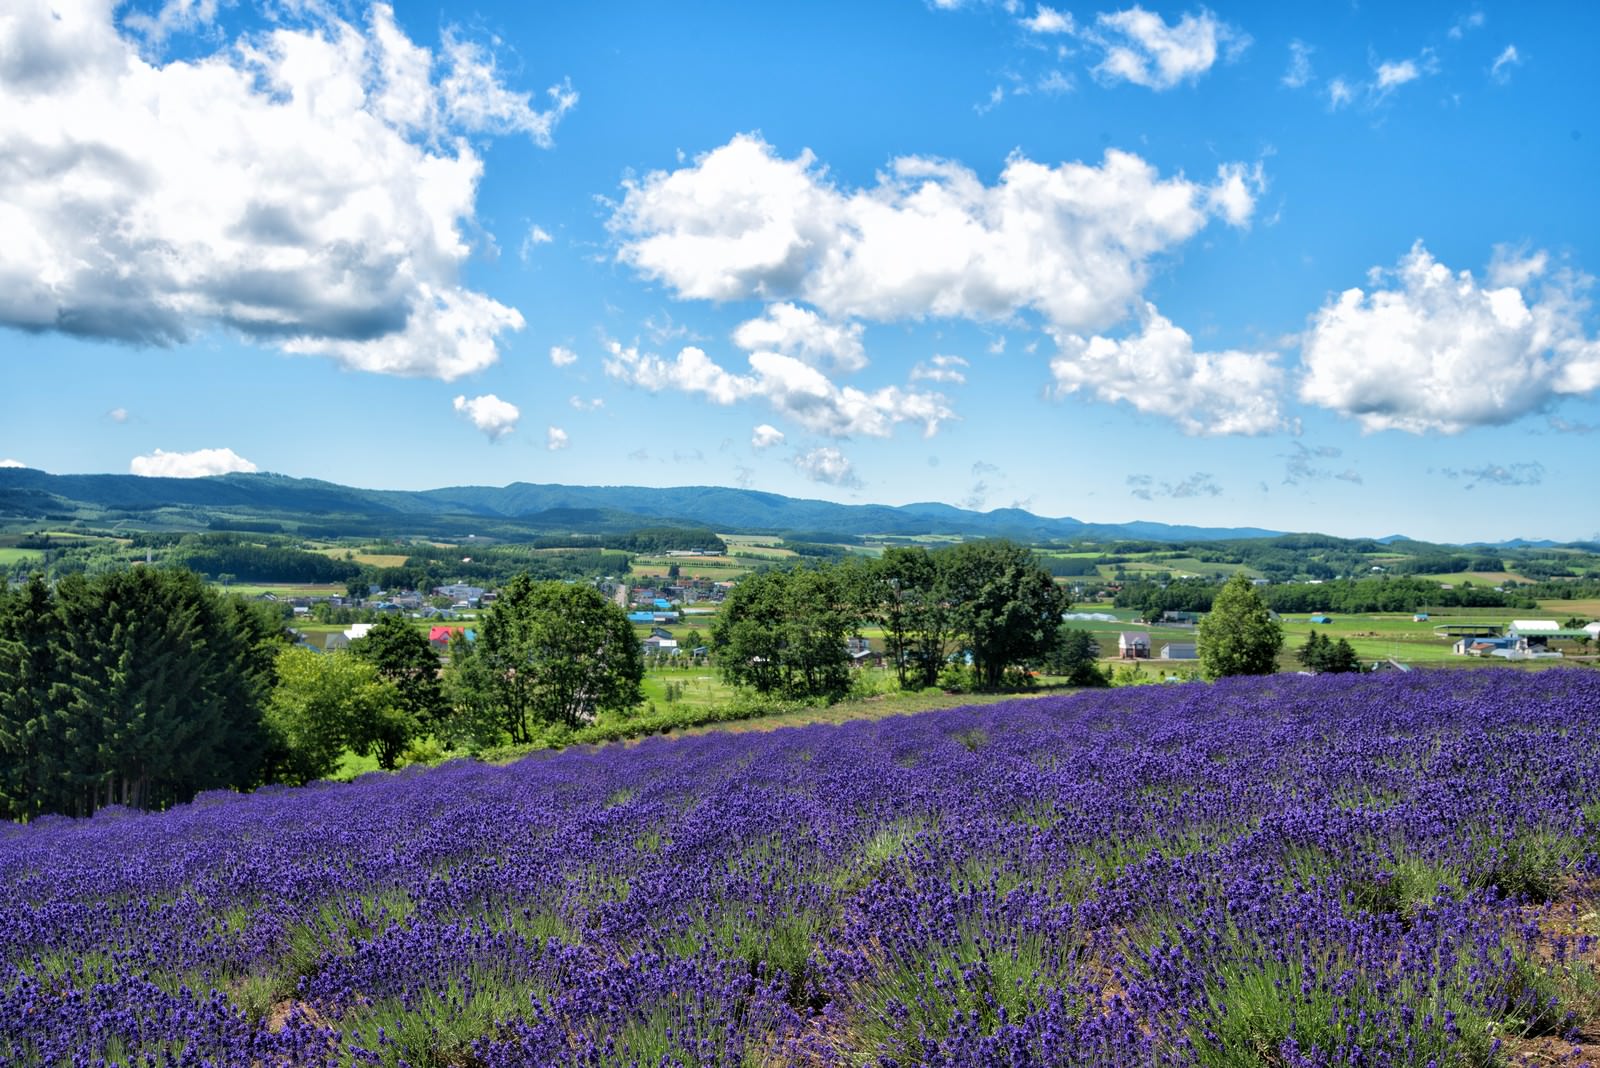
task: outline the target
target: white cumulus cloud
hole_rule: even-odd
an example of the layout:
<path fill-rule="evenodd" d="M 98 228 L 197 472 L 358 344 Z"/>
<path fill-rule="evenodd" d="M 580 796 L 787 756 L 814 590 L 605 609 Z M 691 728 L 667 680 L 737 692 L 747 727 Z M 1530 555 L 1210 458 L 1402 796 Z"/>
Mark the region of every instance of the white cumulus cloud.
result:
<path fill-rule="evenodd" d="M 1400 61 L 1380 63 L 1376 70 L 1375 81 L 1376 88 L 1380 91 L 1385 91 L 1419 78 L 1422 74 L 1415 61 L 1408 59 Z"/>
<path fill-rule="evenodd" d="M 0 19 L 0 188 L 0 325 L 166 346 L 219 327 L 292 353 L 325 355 L 364 371 L 454 379 L 496 361 L 500 335 L 523 327 L 521 313 L 460 283 L 483 163 L 465 135 L 523 133 L 542 145 L 577 98 L 569 85 L 557 85 L 543 102 L 505 86 L 490 51 L 447 30 L 439 53 L 411 42 L 386 4 L 373 4 L 363 22 L 346 21 L 323 4 L 283 4 L 272 28 L 238 37 L 206 52 L 223 31 L 215 24 L 171 59 L 153 53 L 170 35 L 211 21 L 215 3 L 178 3 L 119 29 L 112 0 L 17 0 Z"/>
<path fill-rule="evenodd" d="M 553 236 L 541 226 L 535 224 L 530 227 L 523 239 L 519 248 L 519 258 L 524 262 L 529 260 L 537 246 L 553 242 Z"/>
<path fill-rule="evenodd" d="M 1583 292 L 1592 280 L 1573 271 L 1548 273 L 1548 256 L 1499 249 L 1484 285 L 1468 271 L 1455 272 L 1437 261 L 1419 240 L 1393 270 L 1373 269 L 1368 289 L 1352 288 L 1329 300 L 1315 315 L 1302 344 L 1301 399 L 1356 419 L 1364 430 L 1456 433 L 1474 426 L 1503 424 L 1543 408 L 1562 395 L 1589 394 L 1600 388 L 1600 341 L 1585 335 Z"/>
<path fill-rule="evenodd" d="M 564 429 L 554 426 L 547 426 L 546 447 L 549 451 L 558 451 L 569 446 L 569 435 Z"/>
<path fill-rule="evenodd" d="M 846 487 L 860 487 L 861 481 L 854 471 L 853 463 L 834 447 L 818 447 L 797 455 L 793 461 L 796 468 L 809 479 L 816 482 Z"/>
<path fill-rule="evenodd" d="M 1042 35 L 1071 34 L 1075 32 L 1075 22 L 1071 13 L 1058 10 L 1043 4 L 1037 6 L 1034 16 L 1019 20 L 1020 24 L 1029 32 Z"/>
<path fill-rule="evenodd" d="M 570 366 L 577 361 L 578 355 L 572 349 L 556 345 L 549 348 L 549 358 L 552 365 L 558 367 Z"/>
<path fill-rule="evenodd" d="M 1199 14 L 1186 14 L 1174 25 L 1167 24 L 1160 15 L 1135 6 L 1123 11 L 1098 15 L 1096 36 L 1106 51 L 1094 73 L 1105 81 L 1125 81 L 1156 90 L 1167 90 L 1187 81 L 1193 81 L 1213 67 L 1219 57 L 1233 60 L 1251 44 L 1249 36 L 1202 9 Z"/>
<path fill-rule="evenodd" d="M 517 406 L 502 400 L 492 393 L 471 398 L 459 394 L 453 401 L 453 408 L 492 441 L 497 441 L 514 431 L 520 418 L 520 411 Z"/>
<path fill-rule="evenodd" d="M 761 317 L 744 322 L 733 333 L 734 344 L 747 351 L 768 350 L 795 357 L 817 367 L 830 367 L 843 371 L 856 371 L 867 365 L 867 360 L 862 342 L 863 326 L 858 323 L 837 324 L 827 321 L 812 311 L 787 302 L 769 305 Z"/>
<path fill-rule="evenodd" d="M 734 374 L 712 361 L 702 349 L 688 345 L 671 360 L 611 341 L 605 366 L 606 374 L 655 393 L 667 389 L 703 396 L 714 404 L 727 405 L 750 399 L 762 399 L 780 414 L 815 432 L 841 438 L 862 435 L 887 438 L 899 422 L 920 423 L 926 436 L 932 436 L 944 421 L 955 418 L 943 395 L 889 386 L 869 392 L 851 386 L 840 387 L 817 369 L 796 358 L 773 352 L 755 352 L 748 356 L 749 374 Z"/>
<path fill-rule="evenodd" d="M 0 458 L 0 468 L 26 468 L 28 465 L 21 461 L 11 458 Z"/>
<path fill-rule="evenodd" d="M 741 134 L 685 166 L 629 181 L 611 220 L 622 261 L 686 299 L 804 301 L 837 322 L 853 318 L 888 321 L 938 316 L 992 321 L 1030 308 L 1062 328 L 1100 329 L 1124 318 L 1145 285 L 1152 259 L 1192 238 L 1214 214 L 1238 225 L 1254 207 L 1245 167 L 1224 163 L 1213 186 L 1161 175 L 1138 155 L 1111 149 L 1099 164 L 1065 163 L 1050 167 L 1013 154 L 992 186 L 958 162 L 914 156 L 895 159 L 875 186 L 852 190 L 836 187 L 809 151 L 785 160 L 757 136 Z"/>
<path fill-rule="evenodd" d="M 1125 402 L 1139 411 L 1171 418 L 1188 434 L 1259 434 L 1279 429 L 1283 424 L 1279 398 L 1284 377 L 1275 353 L 1237 351 L 1195 352 L 1192 336 L 1161 315 L 1152 304 L 1143 305 L 1139 332 L 1120 338 L 1057 333 L 1058 354 L 1050 362 L 1058 396 L 1085 390 L 1109 402 Z"/>
<path fill-rule="evenodd" d="M 756 449 L 765 449 L 783 443 L 785 436 L 783 432 L 770 424 L 761 424 L 754 428 L 750 444 Z"/>
<path fill-rule="evenodd" d="M 201 449 L 188 452 L 170 452 L 157 448 L 153 453 L 134 457 L 130 462 L 130 472 L 137 476 L 180 478 L 196 478 L 236 472 L 252 473 L 258 470 L 257 465 L 235 453 L 231 448 L 219 448 Z"/>

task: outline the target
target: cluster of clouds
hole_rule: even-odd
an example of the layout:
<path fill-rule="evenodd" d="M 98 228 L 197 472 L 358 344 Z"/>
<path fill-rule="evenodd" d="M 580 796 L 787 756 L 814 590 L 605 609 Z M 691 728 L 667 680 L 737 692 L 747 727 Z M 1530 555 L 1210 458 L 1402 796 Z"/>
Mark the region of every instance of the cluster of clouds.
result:
<path fill-rule="evenodd" d="M 1438 50 L 1425 46 L 1413 56 L 1390 59 L 1369 55 L 1368 70 L 1364 76 L 1356 77 L 1342 73 L 1330 78 L 1316 90 L 1326 100 L 1329 110 L 1336 111 L 1357 104 L 1370 108 L 1383 104 L 1400 87 L 1439 73 L 1442 65 Z M 1317 48 L 1296 38 L 1289 43 L 1289 61 L 1280 82 L 1290 89 L 1304 89 L 1318 82 L 1312 57 Z M 1514 69 L 1522 64 L 1523 57 L 1514 43 L 1508 43 L 1495 57 L 1485 72 L 1494 82 L 1503 85 L 1510 81 Z M 1483 11 L 1475 11 L 1455 21 L 1445 34 L 1454 43 L 1486 25 Z"/>
<path fill-rule="evenodd" d="M 1159 92 L 1195 82 L 1220 62 L 1231 63 L 1240 58 L 1252 43 L 1251 36 L 1205 9 L 1185 13 L 1170 23 L 1159 14 L 1137 5 L 1122 10 L 1101 12 L 1080 23 L 1070 11 L 1039 2 L 1029 12 L 1019 1 L 1005 4 L 1028 43 L 1049 58 L 1046 70 L 1025 77 L 1009 71 L 1010 84 L 996 84 L 986 101 L 976 107 L 980 115 L 999 105 L 1007 95 L 1060 94 L 1076 89 L 1076 74 L 1065 66 L 1080 56 L 1089 58 L 1088 74 L 1102 85 L 1132 84 Z M 935 4 L 947 8 L 964 6 L 955 2 Z"/>
<path fill-rule="evenodd" d="M 491 51 L 447 28 L 438 52 L 410 41 L 387 5 L 373 4 L 363 22 L 345 21 L 324 4 L 281 5 L 274 26 L 193 58 L 153 59 L 173 32 L 203 29 L 215 40 L 216 3 L 168 4 L 156 15 L 118 17 L 111 0 L 64 4 L 19 0 L 0 21 L 0 81 L 6 88 L 0 135 L 6 194 L 0 213 L 0 325 L 157 345 L 178 344 L 208 330 L 223 329 L 289 353 L 327 356 L 360 371 L 455 379 L 496 362 L 501 336 L 524 326 L 520 312 L 462 284 L 482 164 L 467 135 L 523 135 L 543 146 L 578 97 L 569 84 L 555 84 L 541 99 L 506 87 Z"/>
<path fill-rule="evenodd" d="M 626 180 L 607 221 L 618 261 L 679 299 L 759 305 L 730 335 L 736 357 L 718 360 L 694 343 L 667 357 L 612 341 L 601 364 L 608 377 L 651 392 L 674 391 L 719 405 L 764 404 L 776 421 L 829 441 L 799 445 L 773 422 L 754 427 L 752 449 L 793 448 L 790 463 L 812 480 L 849 488 L 861 480 L 838 443 L 913 428 L 929 437 L 958 416 L 951 395 L 975 373 L 966 358 L 941 351 L 913 364 L 903 383 L 851 384 L 869 370 L 868 327 L 945 320 L 1037 330 L 1050 341 L 1048 393 L 1120 404 L 1196 435 L 1269 433 L 1283 429 L 1288 398 L 1352 418 L 1364 432 L 1449 433 L 1510 422 L 1600 389 L 1600 342 L 1587 332 L 1589 276 L 1541 251 L 1499 249 L 1481 274 L 1440 264 L 1420 240 L 1392 266 L 1373 267 L 1364 284 L 1330 296 L 1282 348 L 1299 348 L 1298 366 L 1269 348 L 1204 348 L 1146 298 L 1153 271 L 1214 223 L 1246 230 L 1268 181 L 1260 163 L 1224 162 L 1203 178 L 1163 173 L 1136 153 L 1110 149 L 1098 162 L 1039 162 L 1015 151 L 991 181 L 958 161 L 914 154 L 892 160 L 870 185 L 838 182 L 809 150 L 787 157 L 757 135 L 744 133 L 679 166 Z M 506 335 L 525 326 L 521 312 L 463 284 L 483 164 L 469 136 L 522 136 L 544 147 L 579 98 L 565 81 L 538 95 L 509 88 L 492 50 L 447 26 L 436 50 L 412 42 L 383 3 L 352 20 L 321 4 L 286 4 L 268 29 L 225 40 L 211 0 L 119 14 L 112 0 L 20 0 L 0 23 L 0 176 L 0 326 L 165 346 L 220 328 L 287 353 L 329 357 L 354 370 L 455 380 L 493 365 Z M 1021 34 L 1058 55 L 1087 55 L 1096 80 L 1164 91 L 1191 83 L 1250 47 L 1250 36 L 1202 8 L 1169 21 L 1138 6 L 1079 19 L 1060 7 L 1010 5 Z M 1323 92 L 1333 108 L 1378 101 L 1440 69 L 1434 49 L 1395 59 L 1370 57 L 1365 76 L 1318 81 L 1313 45 L 1292 41 L 1284 85 Z M 133 473 L 185 478 L 257 468 L 231 450 L 159 451 L 132 459 Z M 516 431 L 522 411 L 492 393 L 453 398 L 455 413 L 493 443 Z M 1293 443 L 1284 482 L 1361 478 L 1332 452 Z M 1445 472 L 1474 485 L 1536 485 L 1538 464 Z M 1216 484 L 1200 473 L 1178 483 L 1128 482 L 1135 497 L 1216 494 Z M 163 60 L 169 37 L 198 30 L 221 48 Z M 1486 73 L 1504 82 L 1524 57 L 1508 43 Z M 526 223 L 522 257 L 554 239 L 541 225 Z M 1455 41 L 1485 25 L 1480 11 L 1460 18 L 1446 36 Z M 552 368 L 578 364 L 573 347 L 550 346 Z M 544 447 L 568 448 L 568 432 L 550 425 Z M 572 409 L 593 412 L 603 402 L 572 397 Z"/>
<path fill-rule="evenodd" d="M 1103 59 L 1094 69 L 1095 76 L 1106 82 L 1124 81 L 1155 90 L 1166 90 L 1194 80 L 1211 69 L 1220 57 L 1233 62 L 1251 45 L 1251 37 L 1205 10 L 1184 14 L 1176 24 L 1168 25 L 1159 15 L 1136 6 L 1123 11 L 1098 14 L 1093 29 L 1084 32 L 1085 39 L 1103 49 Z"/>
<path fill-rule="evenodd" d="M 1184 499 L 1206 496 L 1215 497 L 1222 495 L 1223 490 L 1208 472 L 1196 472 L 1175 483 L 1159 480 L 1147 474 L 1135 474 L 1127 476 L 1125 480 L 1131 496 L 1150 502 L 1157 497 Z"/>
<path fill-rule="evenodd" d="M 1326 481 L 1330 479 L 1362 484 L 1364 479 L 1354 467 L 1346 466 L 1341 470 L 1336 470 L 1325 462 L 1341 459 L 1344 450 L 1334 446 L 1323 445 L 1311 446 L 1297 440 L 1291 442 L 1291 451 L 1281 457 L 1285 460 L 1285 471 L 1282 483 L 1286 485 L 1297 485 Z"/>
<path fill-rule="evenodd" d="M 927 437 L 936 433 L 941 423 L 955 417 L 943 395 L 890 385 L 869 392 L 852 386 L 839 386 L 820 370 L 795 357 L 761 350 L 748 355 L 749 373 L 734 373 L 713 361 L 699 346 L 685 346 L 670 360 L 612 340 L 604 366 L 605 374 L 654 393 L 668 389 L 695 395 L 721 407 L 752 399 L 761 399 L 779 413 L 815 433 L 840 439 L 855 436 L 889 437 L 896 425 L 907 422 L 921 425 Z"/>
<path fill-rule="evenodd" d="M 1034 319 L 1055 345 L 1049 366 L 1053 396 L 1086 395 L 1173 422 L 1187 434 L 1263 434 L 1285 429 L 1289 397 L 1353 418 L 1365 432 L 1456 433 L 1473 426 L 1503 424 L 1600 386 L 1600 346 L 1584 332 L 1586 275 L 1554 265 L 1547 253 L 1499 250 L 1483 278 L 1439 264 L 1420 241 L 1392 268 L 1373 268 L 1365 286 L 1332 295 L 1284 345 L 1300 349 L 1297 367 L 1273 349 L 1204 349 L 1144 297 L 1153 263 L 1215 221 L 1246 228 L 1266 180 L 1258 164 L 1223 163 L 1210 183 L 1163 175 L 1133 153 L 1109 151 L 1100 163 L 1041 164 L 1016 153 L 992 183 L 953 161 L 921 157 L 895 159 L 873 185 L 853 189 L 834 181 L 809 151 L 786 158 L 756 135 L 742 135 L 676 168 L 629 180 L 610 220 L 620 260 L 682 300 L 763 301 L 766 310 L 733 331 L 733 344 L 747 351 L 747 368 L 729 369 L 692 345 L 668 359 L 614 342 L 604 368 L 610 376 L 651 391 L 678 390 L 723 405 L 758 399 L 798 427 L 829 438 L 886 437 L 902 422 L 931 434 L 955 415 L 949 397 L 918 386 L 960 387 L 971 369 L 965 358 L 941 353 L 913 365 L 907 385 L 865 390 L 833 381 L 868 366 L 863 324 L 953 319 L 984 324 Z M 1289 460 L 1286 482 L 1361 476 L 1296 452 Z M 764 425 L 751 440 L 758 450 L 783 440 L 777 427 Z M 1396 85 L 1411 75 L 1401 68 L 1378 76 Z"/>
<path fill-rule="evenodd" d="M 484 434 L 490 442 L 498 442 L 515 430 L 521 418 L 521 411 L 517 406 L 491 393 L 469 398 L 462 394 L 453 400 L 454 410 L 475 428 Z M 566 449 L 570 443 L 569 433 L 561 427 L 550 425 L 546 431 L 545 447 L 550 452 Z M 585 402 L 575 395 L 570 400 L 571 405 L 578 410 L 596 410 L 604 403 L 598 398 L 591 402 Z"/>
<path fill-rule="evenodd" d="M 1156 259 L 1187 242 L 1214 219 L 1245 228 L 1266 181 L 1258 164 L 1223 163 L 1209 183 L 1163 175 L 1136 154 L 1112 150 L 1098 163 L 1042 164 L 1015 153 L 992 184 L 953 160 L 911 156 L 896 159 L 871 187 L 850 188 L 834 183 L 809 150 L 787 159 L 756 135 L 740 135 L 682 166 L 628 181 L 610 221 L 621 261 L 683 300 L 765 301 L 765 312 L 734 330 L 733 343 L 748 352 L 749 373 L 727 370 L 694 345 L 667 359 L 613 343 L 606 373 L 647 390 L 677 389 L 724 405 L 757 397 L 807 430 L 834 438 L 885 436 L 900 422 L 916 423 L 929 435 L 954 415 L 947 396 L 910 385 L 867 390 L 835 383 L 829 375 L 855 373 L 867 365 L 862 323 L 916 322 L 932 318 L 1001 323 L 1024 313 L 1039 318 L 1058 341 L 1057 382 L 1064 392 L 1091 381 L 1105 395 L 1183 420 L 1194 432 L 1253 432 L 1277 425 L 1277 410 L 1261 412 L 1262 383 L 1278 375 L 1273 354 L 1198 353 L 1146 334 L 1125 343 L 1144 350 L 1119 357 L 1118 343 L 1092 334 L 1138 314 L 1150 325 L 1165 322 L 1141 297 Z M 1167 389 L 1123 392 L 1096 372 L 1119 359 L 1158 360 Z M 969 364 L 960 356 L 938 354 L 912 368 L 910 381 L 961 386 Z"/>
<path fill-rule="evenodd" d="M 1188 241 L 1216 216 L 1235 226 L 1247 226 L 1264 179 L 1259 169 L 1239 163 L 1223 163 L 1209 184 L 1162 175 L 1134 153 L 1110 150 L 1099 165 L 1071 162 L 1050 166 L 1013 153 L 993 185 L 959 162 L 911 155 L 894 160 L 875 185 L 856 189 L 838 188 L 809 151 L 787 160 L 756 135 L 743 134 L 673 171 L 658 171 L 628 182 L 610 222 L 622 261 L 683 299 L 803 301 L 834 323 L 863 319 L 884 322 L 933 316 L 997 321 L 1025 308 L 1067 328 L 1104 327 L 1121 319 L 1148 279 L 1152 259 Z M 750 339 L 798 330 L 775 325 L 785 313 L 768 309 L 768 325 L 740 328 Z"/>
<path fill-rule="evenodd" d="M 1451 480 L 1464 480 L 1464 489 L 1470 491 L 1481 485 L 1489 485 L 1515 487 L 1541 485 L 1546 472 L 1543 464 L 1536 461 L 1504 465 L 1491 463 L 1479 467 L 1462 469 L 1446 468 L 1440 472 Z"/>

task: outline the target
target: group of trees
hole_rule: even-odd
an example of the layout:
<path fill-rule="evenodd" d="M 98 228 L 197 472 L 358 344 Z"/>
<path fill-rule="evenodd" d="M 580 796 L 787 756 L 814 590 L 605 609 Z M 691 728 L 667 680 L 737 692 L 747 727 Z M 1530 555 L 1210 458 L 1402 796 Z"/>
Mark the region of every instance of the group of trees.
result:
<path fill-rule="evenodd" d="M 934 686 L 952 662 L 970 666 L 977 686 L 999 687 L 1008 670 L 1044 661 L 1060 641 L 1061 613 L 1069 606 L 1065 595 L 1026 547 L 999 540 L 966 543 L 933 552 L 921 547 L 892 546 L 877 560 L 855 557 L 809 568 L 756 572 L 741 581 L 726 600 L 712 628 L 711 647 L 727 679 L 762 692 L 797 697 L 839 697 L 850 687 L 848 638 L 870 621 L 883 627 L 885 652 L 903 686 Z"/>
<path fill-rule="evenodd" d="M 49 812 L 86 815 L 108 804 L 157 807 L 188 799 L 201 789 L 257 783 L 273 742 L 263 720 L 281 640 L 279 622 L 241 601 L 216 595 L 191 571 L 137 567 L 93 577 L 69 576 L 51 588 L 37 577 L 16 590 L 0 591 L 0 815 L 17 820 Z"/>
<path fill-rule="evenodd" d="M 502 734 L 514 743 L 527 743 L 541 727 L 579 727 L 604 712 L 619 712 L 636 706 L 642 699 L 643 657 L 640 644 L 624 611 L 591 586 L 535 580 L 522 574 L 506 585 L 479 624 L 476 642 L 456 641 L 451 648 L 451 669 L 447 678 L 461 733 L 482 741 Z"/>
<path fill-rule="evenodd" d="M 265 540 L 234 534 L 219 533 L 186 536 L 167 551 L 164 562 L 211 576 L 230 575 L 247 582 L 343 583 L 359 574 L 359 564 L 302 549 L 292 543 L 274 539 Z"/>
<path fill-rule="evenodd" d="M 29 819 L 48 812 L 84 816 L 110 804 L 153 809 L 188 800 L 203 789 L 304 782 L 334 773 L 347 751 L 370 756 L 392 769 L 428 737 L 451 745 L 530 741 L 543 726 L 576 727 L 640 703 L 643 666 L 639 644 L 623 611 L 590 586 L 517 577 L 478 624 L 478 642 L 457 641 L 448 672 L 425 635 L 402 617 L 383 617 L 346 651 L 322 652 L 290 644 L 280 618 L 265 607 L 216 592 L 191 570 L 139 566 L 94 577 L 70 576 L 51 586 L 38 575 L 17 589 L 0 588 L 0 818 Z"/>
<path fill-rule="evenodd" d="M 424 736 L 446 733 L 450 717 L 441 682 L 439 659 L 426 637 L 408 622 L 396 616 L 384 616 L 346 650 L 323 653 L 301 646 L 284 648 L 276 658 L 276 684 L 265 713 L 271 741 L 264 777 L 271 781 L 300 783 L 332 774 L 346 750 L 376 758 L 381 768 L 397 768 L 408 747 Z"/>
<path fill-rule="evenodd" d="M 1296 658 L 1304 668 L 1316 674 L 1351 673 L 1361 671 L 1360 662 L 1354 649 L 1343 636 L 1335 641 L 1314 631 L 1308 637 L 1306 644 L 1296 653 Z"/>

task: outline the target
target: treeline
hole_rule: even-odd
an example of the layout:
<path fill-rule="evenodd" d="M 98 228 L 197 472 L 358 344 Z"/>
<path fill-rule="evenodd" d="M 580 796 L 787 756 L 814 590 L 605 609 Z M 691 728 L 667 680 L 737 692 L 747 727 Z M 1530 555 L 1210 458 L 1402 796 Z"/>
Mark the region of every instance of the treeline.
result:
<path fill-rule="evenodd" d="M 795 698 L 838 697 L 849 687 L 850 638 L 869 622 L 883 627 L 885 651 L 903 686 L 998 687 L 1048 659 L 1061 641 L 1061 617 L 1069 601 L 1031 550 L 1007 541 L 968 542 L 935 552 L 919 547 L 890 547 L 877 560 L 857 557 L 802 568 L 761 570 L 744 577 L 728 596 L 713 625 L 710 645 L 725 678 L 759 692 Z"/>
<path fill-rule="evenodd" d="M 111 803 L 151 809 L 186 800 L 202 789 L 257 784 L 268 762 L 271 740 L 262 715 L 273 684 L 274 660 L 283 643 L 279 622 L 243 602 L 213 593 L 192 571 L 141 567 L 88 578 L 70 575 L 52 589 L 37 577 L 16 590 L 0 592 L 0 815 L 14 820 L 51 812 L 84 816 Z"/>
<path fill-rule="evenodd" d="M 625 534 L 595 535 L 546 535 L 534 538 L 528 544 L 537 549 L 573 548 L 612 549 L 639 554 L 656 554 L 673 551 L 699 551 L 721 555 L 727 552 L 727 544 L 714 531 L 704 528 L 659 527 L 639 529 Z"/>
<path fill-rule="evenodd" d="M 1101 561 L 1095 558 L 1079 557 L 1075 558 L 1051 556 L 1041 557 L 1041 565 L 1048 570 L 1051 575 L 1058 577 L 1080 577 L 1099 576 L 1098 565 Z"/>
<path fill-rule="evenodd" d="M 1504 569 L 1505 562 L 1501 557 L 1493 555 L 1431 554 L 1401 560 L 1392 565 L 1391 570 L 1400 574 L 1448 574 L 1467 571 L 1498 572 Z"/>
<path fill-rule="evenodd" d="M 243 582 L 346 583 L 360 574 L 362 568 L 356 563 L 289 546 L 252 544 L 230 535 L 204 535 L 185 539 L 166 553 L 165 562 L 215 578 L 224 574 Z"/>
<path fill-rule="evenodd" d="M 1537 602 L 1521 593 L 1501 592 L 1486 586 L 1460 586 L 1448 590 L 1437 582 L 1411 577 L 1374 578 L 1325 582 L 1320 585 L 1298 584 L 1267 586 L 1261 591 L 1269 606 L 1280 612 L 1340 611 L 1350 613 L 1395 612 L 1413 612 L 1425 607 L 1536 608 Z"/>
<path fill-rule="evenodd" d="M 617 549 L 585 548 L 538 550 L 527 544 L 474 547 L 450 546 L 407 546 L 409 555 L 401 567 L 368 567 L 359 570 L 362 581 L 388 589 L 402 588 L 424 590 L 454 582 L 499 585 L 522 573 L 541 580 L 571 580 L 623 574 L 629 569 L 630 555 Z"/>
<path fill-rule="evenodd" d="M 841 545 L 825 544 L 796 540 L 784 539 L 780 545 L 800 557 L 815 559 L 839 559 L 851 555 L 849 550 Z"/>
<path fill-rule="evenodd" d="M 1304 583 L 1270 584 L 1258 590 L 1269 607 L 1279 612 L 1297 613 L 1321 611 L 1356 613 L 1391 612 L 1414 612 L 1425 607 L 1461 607 L 1534 608 L 1538 604 L 1529 587 L 1503 592 L 1487 586 L 1460 586 L 1446 590 L 1440 583 L 1416 577 L 1394 576 Z M 1143 619 L 1158 619 L 1163 612 L 1209 613 L 1220 585 L 1204 579 L 1180 579 L 1164 585 L 1143 581 L 1127 583 L 1113 598 L 1115 607 L 1140 609 Z"/>

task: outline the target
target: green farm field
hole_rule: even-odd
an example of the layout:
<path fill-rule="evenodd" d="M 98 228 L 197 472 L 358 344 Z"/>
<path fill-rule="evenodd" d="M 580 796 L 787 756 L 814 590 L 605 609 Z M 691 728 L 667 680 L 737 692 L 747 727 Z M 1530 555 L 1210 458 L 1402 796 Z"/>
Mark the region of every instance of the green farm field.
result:
<path fill-rule="evenodd" d="M 1240 571 L 1255 575 L 1249 567 L 1239 564 L 1203 562 L 1191 557 L 1146 559 L 1130 558 L 1125 563 L 1113 565 L 1109 564 L 1097 565 L 1102 577 L 1110 577 L 1120 569 L 1133 576 L 1143 573 L 1168 573 L 1178 576 L 1197 576 L 1211 578 L 1225 578 Z"/>
<path fill-rule="evenodd" d="M 251 584 L 234 582 L 225 587 L 227 592 L 246 596 L 257 596 L 267 593 L 271 593 L 279 597 L 322 597 L 342 595 L 347 591 L 344 584 Z M 214 587 L 221 589 L 221 583 L 211 583 Z"/>
<path fill-rule="evenodd" d="M 1525 582 L 1529 581 L 1525 576 L 1509 571 L 1473 571 L 1419 576 L 1428 580 L 1455 586 L 1466 585 L 1495 587 L 1501 586 L 1508 582 Z"/>
<path fill-rule="evenodd" d="M 0 548 L 0 567 L 7 567 L 26 562 L 36 562 L 43 559 L 43 551 L 35 549 L 7 548 Z"/>
<path fill-rule="evenodd" d="M 636 578 L 659 578 L 667 575 L 671 566 L 677 564 L 681 577 L 710 579 L 717 581 L 728 581 L 749 572 L 759 562 L 751 559 L 738 559 L 727 556 L 685 557 L 642 556 L 634 559 L 629 574 Z"/>

